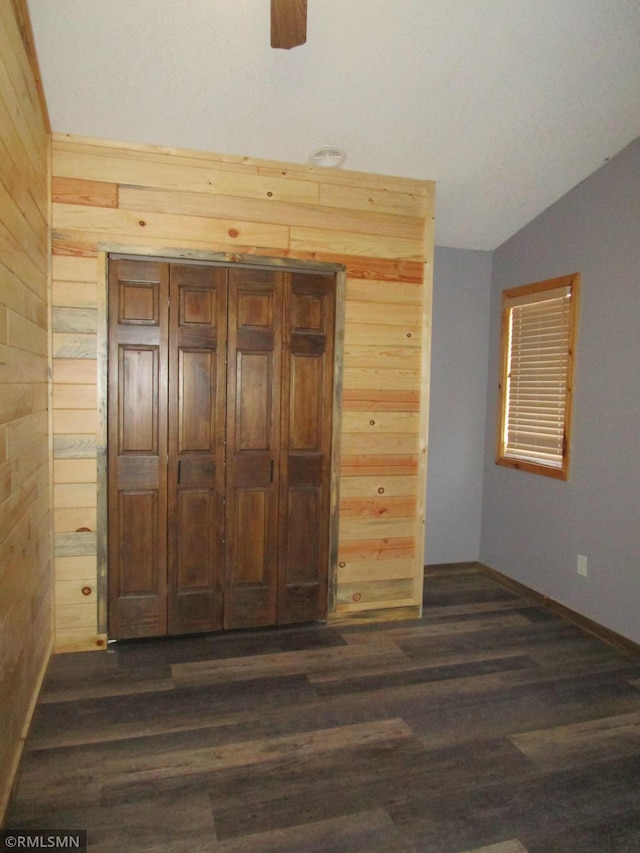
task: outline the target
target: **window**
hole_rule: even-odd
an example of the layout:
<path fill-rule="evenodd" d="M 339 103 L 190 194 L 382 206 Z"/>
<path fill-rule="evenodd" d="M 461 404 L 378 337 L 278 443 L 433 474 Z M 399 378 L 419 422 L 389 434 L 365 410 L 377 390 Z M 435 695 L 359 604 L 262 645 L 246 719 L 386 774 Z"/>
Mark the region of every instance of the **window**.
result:
<path fill-rule="evenodd" d="M 499 428 L 497 458 L 498 464 L 566 480 L 568 476 L 574 355 L 579 289 L 579 273 L 503 291 L 502 297 L 502 324 Z"/>

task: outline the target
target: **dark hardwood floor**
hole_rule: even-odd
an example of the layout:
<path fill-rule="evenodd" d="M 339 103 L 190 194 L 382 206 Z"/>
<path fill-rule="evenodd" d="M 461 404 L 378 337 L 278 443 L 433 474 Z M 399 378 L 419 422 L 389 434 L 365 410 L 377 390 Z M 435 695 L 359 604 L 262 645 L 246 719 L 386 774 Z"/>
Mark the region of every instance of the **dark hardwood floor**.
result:
<path fill-rule="evenodd" d="M 484 853 L 638 853 L 640 849 L 640 658 L 607 645 L 470 566 L 426 573 L 424 618 L 410 622 L 342 627 L 313 626 L 117 644 L 106 652 L 56 656 L 51 661 L 26 748 L 17 793 L 7 824 L 12 829 L 87 829 L 90 852 L 172 851 L 225 853 L 338 851 L 458 853 L 471 850 Z"/>

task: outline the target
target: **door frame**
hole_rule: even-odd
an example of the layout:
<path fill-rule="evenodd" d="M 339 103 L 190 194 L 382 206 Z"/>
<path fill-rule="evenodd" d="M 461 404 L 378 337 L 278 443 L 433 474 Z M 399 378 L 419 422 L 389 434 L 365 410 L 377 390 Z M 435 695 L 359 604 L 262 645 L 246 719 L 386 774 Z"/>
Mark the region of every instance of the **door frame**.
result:
<path fill-rule="evenodd" d="M 335 612 L 337 594 L 339 482 L 340 438 L 341 431 L 346 287 L 346 268 L 344 264 L 297 260 L 230 253 L 168 249 L 156 250 L 119 244 L 101 244 L 98 251 L 97 346 L 97 407 L 98 411 L 97 450 L 97 633 L 108 637 L 108 493 L 107 489 L 108 313 L 108 282 L 109 260 L 113 258 L 189 263 L 197 265 L 275 269 L 285 272 L 317 272 L 333 274 L 336 281 L 332 424 L 332 432 L 328 578 L 327 593 L 327 616 Z"/>

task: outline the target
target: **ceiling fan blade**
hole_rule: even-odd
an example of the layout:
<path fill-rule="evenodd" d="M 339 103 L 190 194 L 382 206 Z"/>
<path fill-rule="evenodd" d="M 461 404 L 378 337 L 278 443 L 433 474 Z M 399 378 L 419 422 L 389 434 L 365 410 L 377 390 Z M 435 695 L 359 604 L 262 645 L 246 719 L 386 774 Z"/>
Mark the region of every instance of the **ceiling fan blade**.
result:
<path fill-rule="evenodd" d="M 306 43 L 307 4 L 307 0 L 271 0 L 271 48 L 278 48 L 289 49 Z"/>

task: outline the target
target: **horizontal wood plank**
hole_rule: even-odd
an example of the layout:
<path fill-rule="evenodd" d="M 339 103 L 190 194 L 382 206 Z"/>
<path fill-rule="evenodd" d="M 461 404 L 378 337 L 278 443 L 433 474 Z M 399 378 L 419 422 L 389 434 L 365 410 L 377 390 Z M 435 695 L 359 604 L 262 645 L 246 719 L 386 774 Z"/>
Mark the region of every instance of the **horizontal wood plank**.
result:
<path fill-rule="evenodd" d="M 415 555 L 416 550 L 414 537 L 410 535 L 405 537 L 386 537 L 382 539 L 365 539 L 341 540 L 339 547 L 338 558 L 339 562 L 359 561 L 409 559 Z"/>
<path fill-rule="evenodd" d="M 416 523 L 414 518 L 393 518 L 383 517 L 374 519 L 368 518 L 353 518 L 348 516 L 340 519 L 340 532 L 339 553 L 342 553 L 342 544 L 357 540 L 367 540 L 377 535 L 386 539 L 403 538 L 412 538 L 415 534 Z"/>
<path fill-rule="evenodd" d="M 53 470 L 54 480 L 57 484 L 70 483 L 96 483 L 96 462 L 92 459 L 56 459 L 53 463 Z"/>
<path fill-rule="evenodd" d="M 396 453 L 388 454 L 342 453 L 340 461 L 340 469 L 343 477 L 349 477 L 379 475 L 415 475 L 418 469 L 418 457 L 414 454 L 400 454 Z"/>
<path fill-rule="evenodd" d="M 54 384 L 95 384 L 97 380 L 97 367 L 95 358 L 91 359 L 81 359 L 56 357 L 53 362 L 53 380 Z"/>
<path fill-rule="evenodd" d="M 94 235 L 96 241 L 129 241 L 134 243 L 139 239 L 157 241 L 159 249 L 168 239 L 178 246 L 222 246 L 234 249 L 241 245 L 284 250 L 289 248 L 289 228 L 285 226 L 233 220 L 215 220 L 202 217 L 158 213 L 143 211 L 114 210 L 103 208 L 89 208 L 79 205 L 67 205 L 53 204 L 53 227 L 56 233 L 86 233 Z"/>
<path fill-rule="evenodd" d="M 97 512 L 96 507 L 63 507 L 54 509 L 54 529 L 55 533 L 66 533 L 75 532 L 84 528 L 91 530 L 97 530 Z M 59 574 L 56 570 L 56 578 Z"/>
<path fill-rule="evenodd" d="M 340 493 L 340 499 L 363 498 L 368 498 L 380 496 L 394 497 L 403 496 L 417 496 L 418 479 L 414 476 L 381 476 L 346 476 L 341 480 Z"/>
<path fill-rule="evenodd" d="M 54 409 L 91 409 L 95 410 L 97 407 L 97 386 L 94 384 L 81 384 L 77 385 L 65 384 L 56 384 L 53 388 L 53 394 L 52 396 Z"/>
<path fill-rule="evenodd" d="M 316 181 L 267 175 L 247 174 L 247 170 L 242 168 L 231 170 L 212 160 L 195 165 L 186 158 L 175 157 L 171 160 L 145 153 L 139 154 L 131 149 L 121 152 L 109 152 L 106 157 L 87 146 L 76 152 L 70 151 L 68 147 L 54 144 L 52 149 L 53 169 L 55 175 L 93 181 L 104 181 L 117 184 L 214 194 L 244 198 L 273 199 L 292 203 L 317 204 L 319 200 L 319 191 Z"/>
<path fill-rule="evenodd" d="M 348 301 L 386 305 L 390 300 L 394 305 L 407 304 L 417 307 L 422 305 L 422 299 L 423 295 L 421 282 L 413 280 L 409 282 L 398 280 L 391 281 L 382 279 L 368 278 L 355 278 L 349 273 L 347 278 L 346 289 L 346 296 Z"/>
<path fill-rule="evenodd" d="M 53 176 L 52 181 L 51 193 L 53 202 L 72 204 L 114 208 L 118 207 L 118 184 L 99 181 L 91 181 Z"/>
<path fill-rule="evenodd" d="M 420 408 L 420 394 L 418 390 L 410 389 L 362 389 L 348 388 L 343 390 L 342 400 L 344 412 L 351 411 L 369 411 L 373 412 L 384 411 L 409 412 L 418 412 Z"/>
<path fill-rule="evenodd" d="M 96 357 L 97 349 L 97 342 L 95 334 L 72 333 L 62 333 L 54 332 L 52 336 L 52 352 L 55 359 L 90 359 Z"/>
<path fill-rule="evenodd" d="M 96 438 L 94 434 L 89 434 L 84 433 L 80 434 L 55 435 L 53 443 L 53 455 L 54 459 L 91 458 L 95 459 L 97 454 L 96 445 Z"/>
<path fill-rule="evenodd" d="M 413 433 L 405 434 L 395 433 L 386 433 L 370 434 L 345 432 L 341 436 L 341 451 L 348 456 L 358 453 L 366 455 L 381 455 L 388 451 L 392 451 L 393 455 L 407 455 L 413 453 L 417 455 L 418 451 L 417 434 Z"/>
<path fill-rule="evenodd" d="M 97 327 L 97 313 L 95 308 L 74 306 L 75 307 L 58 307 L 54 305 L 52 312 L 52 329 L 54 333 L 72 333 L 95 334 Z"/>
<path fill-rule="evenodd" d="M 290 244 L 292 251 L 331 252 L 343 253 L 347 255 L 402 259 L 407 260 L 421 260 L 424 256 L 424 244 L 422 239 L 376 235 L 369 238 L 356 232 L 337 232 L 324 229 L 292 225 L 290 231 Z"/>
<path fill-rule="evenodd" d="M 55 282 L 73 282 L 85 284 L 90 283 L 96 283 L 98 275 L 98 266 L 95 258 L 79 258 L 53 254 L 51 259 L 52 267 L 52 277 Z"/>
<path fill-rule="evenodd" d="M 416 239 L 423 239 L 423 223 L 421 219 L 372 211 L 352 213 L 347 210 L 325 206 L 320 207 L 282 202 L 270 197 L 265 199 L 203 193 L 173 191 L 122 185 L 120 189 L 118 207 L 124 209 L 205 217 L 215 219 L 246 221 L 278 224 L 288 226 L 293 222 L 299 225 L 337 231 L 353 231 L 357 233 L 404 237 L 412 236 Z"/>
<path fill-rule="evenodd" d="M 347 498 L 341 495 L 339 506 L 340 518 L 413 518 L 416 513 L 416 497 L 408 496 L 396 497 L 382 496 L 365 499 L 360 497 Z"/>
<path fill-rule="evenodd" d="M 96 410 L 81 409 L 55 409 L 53 412 L 53 427 L 56 435 L 69 434 L 96 434 L 98 426 L 98 414 Z"/>
<path fill-rule="evenodd" d="M 360 608 L 376 604 L 400 600 L 405 601 L 411 601 L 414 589 L 414 580 L 410 578 L 401 578 L 399 579 L 389 579 L 358 581 L 338 585 L 337 597 L 338 605 L 358 606 Z"/>
<path fill-rule="evenodd" d="M 58 484 L 54 485 L 54 504 L 56 508 L 75 508 L 84 507 L 95 508 L 97 503 L 97 498 L 95 485 L 90 483 L 76 483 L 72 484 Z"/>
<path fill-rule="evenodd" d="M 392 559 L 368 559 L 344 561 L 340 574 L 341 582 L 347 584 L 398 579 L 413 580 L 414 574 L 414 563 L 411 555 L 402 558 Z"/>
<path fill-rule="evenodd" d="M 97 309 L 97 286 L 93 283 L 60 281 L 53 280 L 52 289 L 52 305 L 58 308 L 87 309 Z"/>
<path fill-rule="evenodd" d="M 96 558 L 95 555 L 84 555 L 78 556 L 56 557 L 56 582 L 70 582 L 85 579 L 90 579 L 95 582 L 97 570 Z"/>
<path fill-rule="evenodd" d="M 413 412 L 381 411 L 374 412 L 358 411 L 348 411 L 343 414 L 342 423 L 342 434 L 351 433 L 357 433 L 361 435 L 374 434 L 395 434 L 410 435 L 418 433 L 420 424 L 418 413 Z"/>
<path fill-rule="evenodd" d="M 56 557 L 77 556 L 83 556 L 96 554 L 96 532 L 76 532 L 74 533 L 60 533 L 55 535 L 54 548 Z"/>

